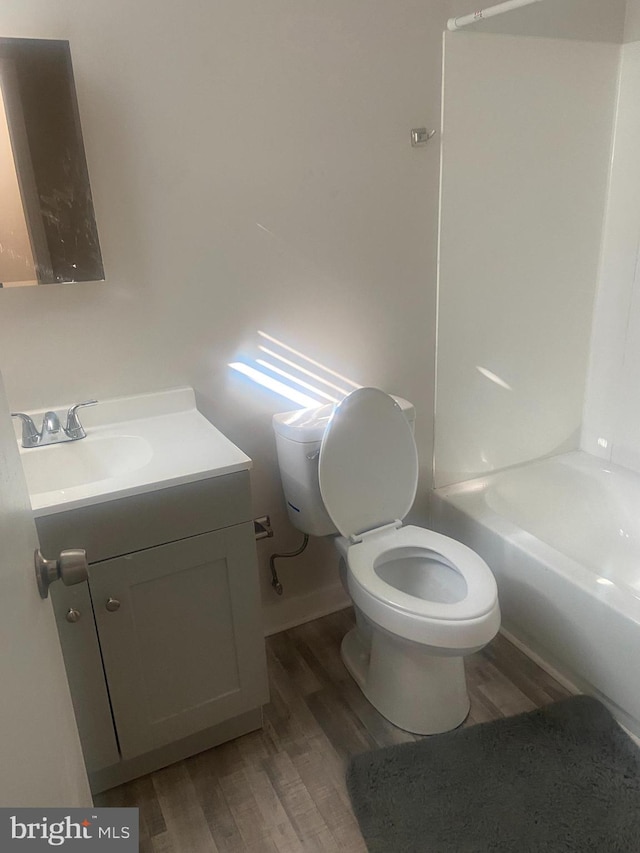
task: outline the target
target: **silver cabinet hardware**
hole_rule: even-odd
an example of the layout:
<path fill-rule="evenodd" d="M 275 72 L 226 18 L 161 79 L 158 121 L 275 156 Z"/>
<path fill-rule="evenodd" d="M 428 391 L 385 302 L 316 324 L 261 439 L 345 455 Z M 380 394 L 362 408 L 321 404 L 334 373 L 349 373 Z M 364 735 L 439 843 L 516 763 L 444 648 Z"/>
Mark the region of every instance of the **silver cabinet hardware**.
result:
<path fill-rule="evenodd" d="M 110 597 L 107 601 L 105 606 L 108 611 L 113 612 L 117 611 L 120 608 L 121 604 L 119 600 L 112 597 Z"/>
<path fill-rule="evenodd" d="M 68 611 L 65 616 L 66 620 L 71 623 L 76 623 L 80 619 L 81 615 L 80 611 L 72 607 Z"/>
<path fill-rule="evenodd" d="M 61 552 L 57 560 L 46 560 L 38 548 L 34 554 L 36 580 L 41 598 L 47 598 L 49 585 L 60 578 L 67 587 L 88 580 L 88 567 L 86 551 L 82 549 L 68 549 Z"/>

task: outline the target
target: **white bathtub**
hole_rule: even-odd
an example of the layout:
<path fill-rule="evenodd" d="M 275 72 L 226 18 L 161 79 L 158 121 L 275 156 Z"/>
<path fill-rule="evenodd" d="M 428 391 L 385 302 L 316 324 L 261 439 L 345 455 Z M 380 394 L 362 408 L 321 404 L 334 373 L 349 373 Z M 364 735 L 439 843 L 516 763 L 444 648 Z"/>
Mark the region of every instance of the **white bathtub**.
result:
<path fill-rule="evenodd" d="M 505 630 L 585 692 L 599 696 L 634 734 L 640 735 L 640 476 L 581 452 L 572 452 L 434 491 L 430 498 L 432 528 L 465 542 L 483 557 L 496 576 Z"/>

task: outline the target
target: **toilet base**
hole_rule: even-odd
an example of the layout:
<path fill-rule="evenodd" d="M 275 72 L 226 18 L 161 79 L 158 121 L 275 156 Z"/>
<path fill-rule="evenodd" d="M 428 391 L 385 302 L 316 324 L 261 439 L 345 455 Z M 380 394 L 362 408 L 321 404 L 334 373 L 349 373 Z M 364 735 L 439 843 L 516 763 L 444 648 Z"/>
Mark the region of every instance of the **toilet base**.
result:
<path fill-rule="evenodd" d="M 430 654 L 429 648 L 395 637 L 371 625 L 366 633 L 357 627 L 346 633 L 341 645 L 341 655 L 346 667 L 368 700 L 385 718 L 398 727 L 415 734 L 427 735 L 445 732 L 457 728 L 466 718 L 471 707 L 467 691 L 463 657 Z"/>

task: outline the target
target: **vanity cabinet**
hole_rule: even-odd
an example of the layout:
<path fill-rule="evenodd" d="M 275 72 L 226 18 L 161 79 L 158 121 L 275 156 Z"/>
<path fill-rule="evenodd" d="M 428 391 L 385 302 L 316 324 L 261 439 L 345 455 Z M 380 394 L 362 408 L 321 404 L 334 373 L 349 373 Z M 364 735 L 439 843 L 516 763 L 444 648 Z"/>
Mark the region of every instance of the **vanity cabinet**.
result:
<path fill-rule="evenodd" d="M 215 725 L 246 710 L 247 697 L 260 674 L 260 649 L 254 647 L 255 610 L 246 606 L 246 591 L 253 583 L 246 566 L 253 570 L 253 525 L 239 525 L 102 562 L 90 568 L 90 587 L 106 676 L 122 757 L 131 758 Z"/>
<path fill-rule="evenodd" d="M 89 565 L 89 581 L 75 586 L 52 585 L 51 594 L 87 767 L 94 791 L 116 784 L 260 726 L 262 705 L 268 696 L 248 471 L 244 471 L 36 518 L 43 553 L 56 554 L 67 548 L 86 548 Z"/>

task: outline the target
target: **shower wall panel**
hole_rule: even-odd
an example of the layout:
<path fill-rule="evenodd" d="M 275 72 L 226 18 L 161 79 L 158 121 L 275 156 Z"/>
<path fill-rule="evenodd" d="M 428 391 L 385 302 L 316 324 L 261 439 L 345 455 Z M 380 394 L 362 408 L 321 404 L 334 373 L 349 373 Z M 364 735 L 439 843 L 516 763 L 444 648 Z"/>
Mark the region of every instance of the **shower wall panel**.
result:
<path fill-rule="evenodd" d="M 590 362 L 581 447 L 588 452 L 640 472 L 640 157 L 640 40 L 623 46 L 615 137 L 600 275 L 594 315 Z"/>
<path fill-rule="evenodd" d="M 445 49 L 435 444 L 435 480 L 440 486 L 579 446 L 594 291 L 596 285 L 611 144 L 619 51 L 618 45 L 568 40 L 453 32 L 445 35 Z"/>

